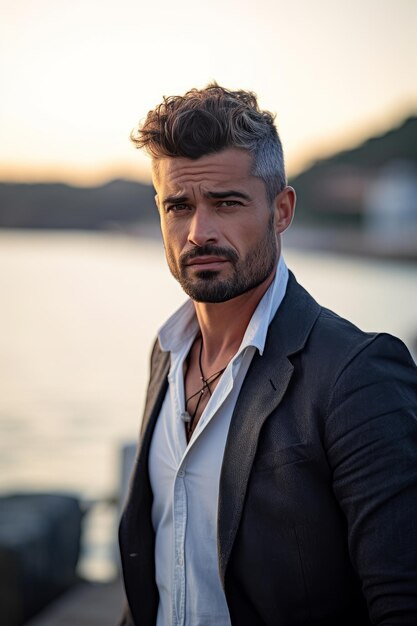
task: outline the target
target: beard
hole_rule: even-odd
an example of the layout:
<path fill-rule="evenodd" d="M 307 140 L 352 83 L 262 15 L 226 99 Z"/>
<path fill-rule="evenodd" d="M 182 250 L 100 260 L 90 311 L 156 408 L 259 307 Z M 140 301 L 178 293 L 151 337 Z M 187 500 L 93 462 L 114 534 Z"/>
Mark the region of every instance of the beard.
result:
<path fill-rule="evenodd" d="M 278 247 L 274 227 L 274 216 L 271 215 L 265 234 L 259 242 L 241 259 L 235 250 L 208 244 L 196 247 L 180 256 L 177 263 L 170 245 L 166 245 L 166 255 L 169 268 L 173 276 L 180 284 L 187 295 L 196 302 L 217 303 L 228 301 L 253 289 L 265 281 L 272 274 L 278 259 Z M 203 270 L 190 274 L 191 268 L 187 265 L 193 258 L 211 255 L 221 257 L 229 261 L 232 270 L 231 275 L 226 278 L 219 278 L 220 271 L 210 270 Z"/>

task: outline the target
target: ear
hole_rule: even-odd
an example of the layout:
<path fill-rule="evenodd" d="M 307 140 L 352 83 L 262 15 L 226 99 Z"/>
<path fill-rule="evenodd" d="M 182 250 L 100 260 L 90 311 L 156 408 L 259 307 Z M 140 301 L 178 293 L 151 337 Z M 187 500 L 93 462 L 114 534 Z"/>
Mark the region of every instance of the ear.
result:
<path fill-rule="evenodd" d="M 156 207 L 158 211 L 159 214 L 159 203 L 158 194 L 155 194 L 154 199 Z"/>
<path fill-rule="evenodd" d="M 296 202 L 296 194 L 294 189 L 287 185 L 276 197 L 274 202 L 275 222 L 275 229 L 277 234 L 283 233 L 291 224 L 294 214 Z"/>

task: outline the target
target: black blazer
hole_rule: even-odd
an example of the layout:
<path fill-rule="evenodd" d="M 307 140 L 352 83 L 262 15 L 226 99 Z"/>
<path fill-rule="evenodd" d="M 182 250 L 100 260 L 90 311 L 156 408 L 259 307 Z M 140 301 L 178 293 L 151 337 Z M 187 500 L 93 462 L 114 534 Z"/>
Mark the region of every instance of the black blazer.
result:
<path fill-rule="evenodd" d="M 417 624 L 417 374 L 413 360 L 400 340 L 385 334 L 368 334 L 317 304 L 290 274 L 286 295 L 269 328 L 264 354 L 254 356 L 232 417 L 221 472 L 218 517 L 218 556 L 219 570 L 233 626 L 348 626 Z M 152 495 L 148 473 L 148 456 L 152 433 L 166 392 L 169 357 L 155 345 L 152 356 L 151 372 L 139 448 L 126 507 L 120 525 L 120 546 L 128 606 L 122 625 L 155 626 L 158 601 L 154 563 L 154 533 L 151 520 Z"/>

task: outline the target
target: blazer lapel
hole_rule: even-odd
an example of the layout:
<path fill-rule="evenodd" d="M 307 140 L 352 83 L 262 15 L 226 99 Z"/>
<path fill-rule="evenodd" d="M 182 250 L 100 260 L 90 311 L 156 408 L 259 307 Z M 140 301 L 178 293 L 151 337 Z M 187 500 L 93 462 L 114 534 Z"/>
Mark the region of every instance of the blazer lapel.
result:
<path fill-rule="evenodd" d="M 141 431 L 141 438 L 132 475 L 129 492 L 119 529 L 119 536 L 125 583 L 125 587 L 130 606 L 134 615 L 141 615 L 144 624 L 155 624 L 158 596 L 155 579 L 154 554 L 154 535 L 151 518 L 152 494 L 148 470 L 148 462 L 149 450 L 153 432 L 166 392 L 168 384 L 167 378 L 169 366 L 169 354 L 160 352 L 159 348 L 155 348 L 150 381 L 145 407 Z"/>
<path fill-rule="evenodd" d="M 156 353 L 154 366 L 152 368 L 146 399 L 141 429 L 141 435 L 143 438 L 149 422 L 153 422 L 152 431 L 154 425 L 164 398 L 167 386 L 167 379 L 170 361 L 170 354 L 167 352 L 162 352 L 159 347 L 159 341 L 155 348 Z"/>
<path fill-rule="evenodd" d="M 150 491 L 149 477 L 147 469 L 149 450 L 154 428 L 165 396 L 168 384 L 167 378 L 169 367 L 169 353 L 160 352 L 158 345 L 154 364 L 152 368 L 141 427 L 141 435 L 131 480 L 130 492 L 134 491 L 134 497 L 128 497 L 125 517 L 135 525 L 140 521 L 136 519 L 137 515 L 141 510 L 142 498 L 148 498 Z M 132 539 L 140 534 L 135 531 L 132 535 Z M 144 518 L 140 514 L 138 518 Z"/>
<path fill-rule="evenodd" d="M 289 357 L 302 349 L 320 311 L 320 307 L 298 283 L 290 271 L 290 276 L 285 297 L 269 327 L 264 353 L 261 357 L 258 353 L 254 356 L 243 385 L 233 414 L 226 444 L 220 481 L 218 519 L 218 552 L 220 576 L 223 584 L 227 565 L 241 518 L 247 487 L 261 429 L 265 421 L 281 402 L 290 381 L 294 369 Z"/>

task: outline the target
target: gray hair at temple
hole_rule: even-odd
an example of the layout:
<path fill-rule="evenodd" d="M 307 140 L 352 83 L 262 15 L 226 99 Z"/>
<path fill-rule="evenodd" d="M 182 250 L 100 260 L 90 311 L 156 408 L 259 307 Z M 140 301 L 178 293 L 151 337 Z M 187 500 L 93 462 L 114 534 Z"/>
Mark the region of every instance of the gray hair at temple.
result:
<path fill-rule="evenodd" d="M 194 159 L 232 147 L 248 150 L 253 156 L 252 174 L 262 179 L 265 185 L 268 201 L 272 204 L 276 196 L 286 185 L 286 179 L 282 145 L 274 122 L 275 116 L 267 111 L 260 110 L 256 95 L 249 91 L 230 91 L 213 82 L 201 90 L 192 89 L 183 96 L 164 97 L 162 103 L 149 112 L 144 122 L 131 133 L 131 139 L 137 148 L 144 148 L 153 159 L 153 167 L 156 175 L 158 160 L 165 157 L 184 157 Z"/>

